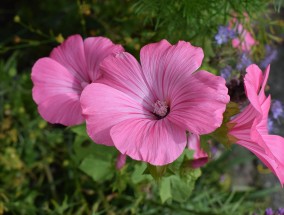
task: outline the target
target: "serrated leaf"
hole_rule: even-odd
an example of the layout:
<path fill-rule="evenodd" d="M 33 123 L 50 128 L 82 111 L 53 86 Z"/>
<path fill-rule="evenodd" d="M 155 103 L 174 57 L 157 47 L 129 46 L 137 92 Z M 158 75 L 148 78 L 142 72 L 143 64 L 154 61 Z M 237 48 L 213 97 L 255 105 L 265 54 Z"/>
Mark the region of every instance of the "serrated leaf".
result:
<path fill-rule="evenodd" d="M 167 170 L 166 175 L 179 174 L 180 170 L 183 165 L 185 161 L 185 160 L 189 160 L 193 159 L 193 157 L 194 151 L 192 150 L 185 149 L 178 159 L 177 159 L 172 163 L 168 165 L 169 168 Z"/>
<path fill-rule="evenodd" d="M 150 180 L 151 178 L 151 176 L 149 175 L 145 175 L 144 173 L 147 168 L 147 164 L 146 163 L 142 163 L 140 164 L 136 164 L 134 168 L 134 172 L 132 174 L 131 178 L 133 183 L 136 184 L 137 184 L 145 180 Z"/>
<path fill-rule="evenodd" d="M 80 165 L 79 168 L 81 170 L 92 178 L 93 180 L 98 182 L 103 181 L 109 179 L 113 176 L 114 169 L 112 169 L 112 166 L 110 162 L 108 161 L 103 160 L 99 158 L 94 157 L 93 155 L 90 155 L 84 159 L 83 160 Z"/>
<path fill-rule="evenodd" d="M 184 168 L 185 172 L 180 175 L 171 176 L 170 178 L 171 182 L 171 191 L 173 200 L 180 202 L 184 202 L 188 199 L 191 194 L 193 190 L 195 185 L 195 181 L 200 177 L 201 173 L 200 169 L 195 169 L 185 170 Z"/>

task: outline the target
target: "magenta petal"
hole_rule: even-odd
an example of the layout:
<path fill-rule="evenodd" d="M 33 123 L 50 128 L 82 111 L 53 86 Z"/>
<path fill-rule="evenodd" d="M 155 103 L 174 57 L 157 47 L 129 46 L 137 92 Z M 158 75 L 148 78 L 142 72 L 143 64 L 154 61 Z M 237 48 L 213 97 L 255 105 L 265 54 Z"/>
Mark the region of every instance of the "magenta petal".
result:
<path fill-rule="evenodd" d="M 81 101 L 82 110 L 83 114 L 86 118 L 87 130 L 88 135 L 92 138 L 95 143 L 107 145 L 113 145 L 113 142 L 110 136 L 110 131 L 111 127 L 126 119 L 145 118 L 151 117 L 143 108 L 139 103 L 124 93 L 106 85 L 97 83 L 94 83 L 89 85 L 83 90 L 80 101 Z"/>
<path fill-rule="evenodd" d="M 87 66 L 85 56 L 83 38 L 79 35 L 75 35 L 68 37 L 61 45 L 53 49 L 49 57 L 55 60 L 68 69 L 68 71 L 72 74 L 79 80 L 82 82 L 89 82 L 89 78 Z"/>
<path fill-rule="evenodd" d="M 99 68 L 100 63 L 109 55 L 114 54 L 116 54 L 124 51 L 123 47 L 120 45 L 115 45 L 110 39 L 103 37 L 89 37 L 84 40 L 84 45 L 85 55 L 88 71 L 87 69 L 89 78 L 92 82 L 96 81 L 101 75 Z"/>
<path fill-rule="evenodd" d="M 145 77 L 155 97 L 160 100 L 168 97 L 169 94 L 172 87 L 179 83 L 180 79 L 190 76 L 194 72 L 201 66 L 204 55 L 201 48 L 192 46 L 189 42 L 179 41 L 178 44 L 171 46 L 165 39 L 160 42 L 151 44 L 144 46 L 141 50 L 141 63 Z"/>
<path fill-rule="evenodd" d="M 200 143 L 200 139 L 199 135 L 191 134 L 190 133 L 188 140 L 188 148 L 192 150 L 194 150 L 193 160 L 191 163 L 191 164 L 193 168 L 198 168 L 204 165 L 208 162 L 208 156 L 206 152 L 201 148 Z"/>
<path fill-rule="evenodd" d="M 101 65 L 101 69 L 103 73 L 103 79 L 100 81 L 105 84 L 115 88 L 120 91 L 125 93 L 141 103 L 149 110 L 152 110 L 152 105 L 154 102 L 153 98 L 144 79 L 144 76 L 142 72 L 141 67 L 135 58 L 129 53 L 124 52 L 113 56 L 109 56 L 103 61 Z"/>
<path fill-rule="evenodd" d="M 262 135 L 262 137 L 263 139 L 270 151 L 280 163 L 284 166 L 284 155 L 283 157 L 284 149 L 284 138 L 280 136 L 276 135 Z M 284 172 L 284 169 L 283 170 Z"/>
<path fill-rule="evenodd" d="M 38 106 L 38 110 L 41 116 L 47 121 L 53 123 L 57 123 L 69 126 L 80 124 L 85 120 L 82 116 L 81 111 L 81 106 L 79 100 L 79 95 L 66 93 L 65 95 L 61 94 L 51 97 L 47 98 L 45 101 L 41 102 Z"/>
<path fill-rule="evenodd" d="M 277 176 L 279 180 L 282 185 L 284 184 L 284 165 L 279 163 L 275 158 L 268 155 L 267 154 L 264 149 L 254 142 L 246 141 L 241 141 L 243 140 L 239 141 L 238 140 L 238 144 L 248 149 L 258 157 L 263 163 L 264 164 Z"/>
<path fill-rule="evenodd" d="M 34 85 L 32 93 L 34 101 L 39 105 L 39 112 L 43 118 L 47 121 L 51 123 L 58 123 L 69 126 L 82 123 L 83 121 L 79 99 L 81 91 L 80 81 L 66 70 L 67 69 L 54 60 L 49 58 L 40 58 L 35 64 L 32 69 L 32 73 L 31 77 Z"/>
<path fill-rule="evenodd" d="M 157 121 L 146 119 L 129 119 L 122 122 L 116 125 L 112 128 L 110 133 L 115 145 L 120 152 L 129 156 L 133 159 L 147 162 L 153 165 L 165 165 L 171 163 L 181 155 L 186 145 L 186 135 L 185 130 L 171 123 L 165 118 L 164 119 Z"/>
<path fill-rule="evenodd" d="M 246 93 L 248 98 L 250 102 L 254 107 L 257 111 L 261 113 L 260 106 L 261 105 L 258 96 L 259 92 L 262 82 L 263 77 L 262 72 L 257 65 L 253 64 L 246 68 L 247 75 L 246 73 L 244 80 Z"/>
<path fill-rule="evenodd" d="M 225 84 L 225 80 L 221 77 L 216 76 L 208 72 L 204 71 L 200 71 L 193 74 L 188 80 L 180 81 L 180 85 L 171 91 L 171 98 L 173 98 L 171 102 L 171 113 L 166 117 L 171 121 L 178 125 L 185 127 L 189 131 L 196 134 L 204 134 L 209 133 L 213 131 L 221 125 L 223 118 L 223 114 L 226 108 L 226 105 L 229 101 L 228 90 Z"/>

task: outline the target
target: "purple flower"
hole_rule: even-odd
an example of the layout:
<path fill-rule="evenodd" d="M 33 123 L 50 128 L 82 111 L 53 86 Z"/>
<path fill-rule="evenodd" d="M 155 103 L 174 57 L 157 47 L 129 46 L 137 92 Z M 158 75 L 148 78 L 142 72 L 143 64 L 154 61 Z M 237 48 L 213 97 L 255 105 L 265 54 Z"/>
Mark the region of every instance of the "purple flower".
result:
<path fill-rule="evenodd" d="M 284 208 L 278 208 L 277 212 L 275 213 L 278 215 L 284 215 Z"/>
<path fill-rule="evenodd" d="M 275 212 L 271 209 L 273 208 L 267 208 L 265 211 L 265 215 L 273 215 L 274 213 Z"/>
<path fill-rule="evenodd" d="M 221 77 L 223 77 L 226 81 L 227 82 L 228 82 L 230 77 L 231 77 L 232 67 L 228 65 L 227 66 L 222 69 L 221 69 L 220 73 Z"/>
<path fill-rule="evenodd" d="M 240 70 L 239 71 L 244 69 L 245 68 L 246 68 L 253 63 L 252 61 L 246 53 L 245 53 L 241 54 L 241 55 L 239 59 L 239 61 L 236 68 L 238 69 L 236 70 Z"/>
<path fill-rule="evenodd" d="M 267 128 L 268 126 L 268 131 L 269 133 L 273 133 L 273 132 L 275 128 L 274 129 L 274 124 L 273 120 L 269 117 L 268 119 L 268 123 Z"/>
<path fill-rule="evenodd" d="M 218 32 L 215 36 L 215 39 L 218 45 L 219 45 L 227 43 L 230 39 L 232 39 L 236 36 L 234 31 L 230 29 L 226 26 L 219 26 L 218 28 Z"/>
<path fill-rule="evenodd" d="M 277 50 L 268 45 L 266 45 L 265 48 L 266 52 L 265 57 L 260 63 L 260 67 L 264 69 L 265 68 L 274 60 L 276 59 L 278 54 Z"/>
<path fill-rule="evenodd" d="M 279 123 L 279 118 L 282 117 L 284 117 L 283 107 L 282 103 L 278 100 L 274 100 L 272 103 L 271 107 L 271 111 L 274 119 L 278 120 Z"/>

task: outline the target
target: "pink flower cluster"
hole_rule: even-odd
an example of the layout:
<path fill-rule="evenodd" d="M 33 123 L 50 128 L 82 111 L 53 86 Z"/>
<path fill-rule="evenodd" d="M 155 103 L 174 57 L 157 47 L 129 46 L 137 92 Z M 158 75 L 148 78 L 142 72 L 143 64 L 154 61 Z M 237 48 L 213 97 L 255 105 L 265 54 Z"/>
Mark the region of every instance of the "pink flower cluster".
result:
<path fill-rule="evenodd" d="M 250 51 L 252 47 L 256 45 L 257 43 L 257 42 L 253 37 L 251 33 L 246 29 L 243 26 L 238 20 L 238 19 L 234 17 L 229 23 L 229 29 L 233 29 L 237 34 L 237 37 L 232 39 L 232 46 L 235 48 L 239 48 L 241 51 L 246 52 Z M 244 14 L 245 18 L 245 22 L 249 22 L 249 18 L 247 14 Z"/>
<path fill-rule="evenodd" d="M 142 48 L 140 54 L 140 63 L 130 54 L 124 51 L 122 46 L 113 44 L 109 39 L 101 37 L 94 37 L 83 40 L 78 34 L 70 37 L 61 45 L 54 49 L 49 57 L 39 59 L 32 68 L 33 98 L 37 104 L 40 115 L 50 123 L 59 123 L 67 126 L 79 124 L 86 121 L 88 135 L 95 143 L 116 147 L 120 153 L 117 163 L 117 168 L 121 168 L 125 162 L 126 156 L 155 165 L 166 165 L 177 159 L 187 147 L 194 150 L 194 158 L 193 167 L 199 167 L 208 161 L 208 155 L 200 147 L 200 135 L 209 134 L 222 125 L 223 114 L 230 99 L 224 79 L 202 70 L 197 71 L 201 65 L 204 56 L 202 48 L 192 46 L 189 42 L 181 41 L 174 45 L 165 40 L 147 45 Z M 247 69 L 245 80 L 246 93 L 250 103 L 244 110 L 227 124 L 229 131 L 228 136 L 238 144 L 247 148 L 257 155 L 278 177 L 283 184 L 284 180 L 283 171 L 284 160 L 282 154 L 284 147 L 283 138 L 277 136 L 269 135 L 266 127 L 267 115 L 270 105 L 270 97 L 265 97 L 264 88 L 267 80 L 269 67 L 264 76 L 257 66 L 253 65 Z"/>

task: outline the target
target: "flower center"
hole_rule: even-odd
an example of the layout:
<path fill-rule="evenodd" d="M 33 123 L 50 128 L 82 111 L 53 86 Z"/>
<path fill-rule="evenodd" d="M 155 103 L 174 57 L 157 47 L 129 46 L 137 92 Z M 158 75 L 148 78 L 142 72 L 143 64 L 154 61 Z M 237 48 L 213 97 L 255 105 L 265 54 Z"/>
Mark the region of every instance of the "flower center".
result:
<path fill-rule="evenodd" d="M 160 119 L 165 117 L 168 113 L 169 112 L 169 108 L 166 102 L 167 101 L 163 101 L 157 100 L 153 105 L 154 110 L 153 111 L 154 114 L 159 118 L 160 118 Z"/>

